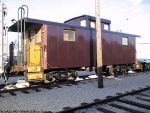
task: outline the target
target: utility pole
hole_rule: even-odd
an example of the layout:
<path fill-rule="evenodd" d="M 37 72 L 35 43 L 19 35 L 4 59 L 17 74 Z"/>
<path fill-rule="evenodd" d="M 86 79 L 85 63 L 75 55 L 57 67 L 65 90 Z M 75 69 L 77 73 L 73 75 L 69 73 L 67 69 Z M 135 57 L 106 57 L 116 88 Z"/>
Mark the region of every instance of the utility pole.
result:
<path fill-rule="evenodd" d="M 8 27 L 6 27 L 6 23 L 5 19 L 6 21 L 7 12 L 7 8 L 5 4 L 4 4 L 2 0 L 0 0 L 0 74 L 2 78 L 2 73 L 4 73 L 4 64 L 5 66 L 4 61 L 7 60 L 8 53 L 7 49 L 9 48 L 7 46 L 8 42 L 8 38 L 7 40 L 8 36 L 7 37 L 8 33 L 7 35 Z M 5 77 L 5 74 L 4 75 Z"/>
<path fill-rule="evenodd" d="M 103 64 L 102 59 L 102 41 L 101 30 L 101 26 L 100 11 L 100 0 L 95 0 L 95 6 L 96 20 L 96 36 L 97 50 L 97 68 L 98 82 L 98 88 L 103 88 L 103 79 L 102 70 L 103 72 L 102 68 Z"/>
<path fill-rule="evenodd" d="M 3 4 L 2 0 L 0 0 L 0 74 L 2 78 L 3 68 L 3 50 L 2 52 L 3 48 Z"/>

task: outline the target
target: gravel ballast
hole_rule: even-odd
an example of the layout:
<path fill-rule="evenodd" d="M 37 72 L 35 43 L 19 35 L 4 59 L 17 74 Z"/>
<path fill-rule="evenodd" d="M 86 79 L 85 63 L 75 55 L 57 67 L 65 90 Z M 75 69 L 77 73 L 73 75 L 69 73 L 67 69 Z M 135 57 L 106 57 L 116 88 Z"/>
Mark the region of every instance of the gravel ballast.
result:
<path fill-rule="evenodd" d="M 11 94 L 2 94 L 0 98 L 0 110 L 3 111 L 14 111 L 12 110 L 21 111 L 46 111 L 57 112 L 63 110 L 64 107 L 75 107 L 80 106 L 80 104 L 85 102 L 90 103 L 94 101 L 92 100 L 99 99 L 104 99 L 108 96 L 115 96 L 117 92 L 118 93 L 124 93 L 128 91 L 135 90 L 140 88 L 144 88 L 149 85 L 150 87 L 150 72 L 145 74 L 144 73 L 136 74 L 130 76 L 118 77 L 120 78 L 106 79 L 104 81 L 104 88 L 100 89 L 98 88 L 97 81 L 96 79 L 89 80 L 83 81 L 81 81 L 86 83 L 84 84 L 79 83 L 79 85 L 67 86 L 63 85 L 61 89 L 56 87 L 49 90 L 47 89 L 40 89 L 41 91 L 42 92 L 38 92 L 31 90 L 28 91 L 31 93 L 25 94 L 21 92 L 14 92 L 18 95 L 14 96 L 9 95 Z"/>

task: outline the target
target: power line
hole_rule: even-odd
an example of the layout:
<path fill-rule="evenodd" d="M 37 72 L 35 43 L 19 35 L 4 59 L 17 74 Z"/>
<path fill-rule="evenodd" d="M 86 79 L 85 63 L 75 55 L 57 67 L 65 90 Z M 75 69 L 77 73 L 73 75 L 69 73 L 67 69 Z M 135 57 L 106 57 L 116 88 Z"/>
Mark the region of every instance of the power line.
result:
<path fill-rule="evenodd" d="M 138 44 L 142 44 L 140 45 L 144 44 L 142 45 L 149 44 L 150 44 L 150 43 L 136 43 Z"/>

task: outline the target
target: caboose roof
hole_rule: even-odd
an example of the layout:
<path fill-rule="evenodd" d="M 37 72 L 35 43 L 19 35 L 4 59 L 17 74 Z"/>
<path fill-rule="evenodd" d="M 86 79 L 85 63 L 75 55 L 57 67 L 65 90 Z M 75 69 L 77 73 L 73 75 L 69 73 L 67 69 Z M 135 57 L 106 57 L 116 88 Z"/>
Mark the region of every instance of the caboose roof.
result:
<path fill-rule="evenodd" d="M 25 18 L 23 19 L 18 21 L 9 27 L 9 31 L 14 32 L 18 32 L 18 23 L 19 25 L 19 30 L 20 28 L 21 23 L 22 21 L 22 25 L 23 25 L 25 20 L 25 27 L 29 27 L 31 25 L 36 25 L 34 26 L 41 25 L 50 25 L 54 24 L 57 25 L 61 25 L 61 23 L 58 23 L 49 21 L 36 19 L 30 18 Z M 23 28 L 24 26 L 21 27 Z"/>
<path fill-rule="evenodd" d="M 84 29 L 91 30 L 95 30 L 94 28 L 84 27 L 72 25 L 69 25 L 65 23 L 60 23 L 48 21 L 35 19 L 29 18 L 26 18 L 22 19 L 22 24 L 23 24 L 25 20 L 25 27 L 27 28 L 31 25 L 39 26 L 46 25 L 52 25 L 56 26 L 65 27 L 72 29 Z M 124 36 L 137 37 L 141 37 L 138 35 L 131 34 L 119 32 L 104 30 L 101 31 L 104 32 L 105 32 L 113 34 L 119 34 Z M 12 25 L 10 26 L 8 30 L 11 32 L 18 32 L 17 25 L 18 27 L 18 22 L 19 24 L 19 25 L 21 24 L 21 20 L 18 21 Z M 88 16 L 86 17 L 93 19 L 92 17 Z M 22 28 L 24 27 L 23 25 Z M 19 27 L 20 30 L 20 26 Z"/>
<path fill-rule="evenodd" d="M 96 19 L 94 16 L 86 15 L 80 15 L 82 16 L 75 17 L 65 21 L 64 23 L 66 23 L 70 21 L 75 20 L 81 18 L 87 19 L 93 21 L 97 20 Z M 111 21 L 110 20 L 101 18 L 101 21 L 102 23 L 111 24 Z"/>

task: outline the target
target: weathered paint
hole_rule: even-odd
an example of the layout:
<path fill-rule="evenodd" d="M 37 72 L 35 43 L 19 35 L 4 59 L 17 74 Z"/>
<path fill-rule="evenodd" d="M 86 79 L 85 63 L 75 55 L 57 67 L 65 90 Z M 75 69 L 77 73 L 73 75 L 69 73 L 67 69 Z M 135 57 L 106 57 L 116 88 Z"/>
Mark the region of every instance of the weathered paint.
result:
<path fill-rule="evenodd" d="M 37 66 L 41 66 L 41 72 L 39 72 L 43 74 L 39 74 L 39 78 L 43 78 L 44 74 L 43 71 L 49 69 L 73 68 L 90 67 L 90 66 L 95 67 L 96 65 L 96 42 L 95 29 L 88 27 L 82 27 L 75 25 L 71 25 L 59 23 L 45 21 L 33 19 L 26 19 L 26 26 L 27 30 L 25 31 L 29 32 L 33 30 L 40 30 L 41 32 L 41 42 L 37 48 L 40 50 L 40 52 L 36 53 L 37 52 L 33 51 L 37 47 L 35 46 L 34 46 L 30 48 L 30 46 L 27 47 L 27 54 L 29 58 L 27 59 L 27 63 L 28 67 L 33 69 L 34 70 Z M 103 65 L 111 65 L 130 64 L 135 63 L 136 56 L 135 45 L 135 37 L 138 35 L 134 35 L 117 32 L 102 30 L 102 49 L 103 61 Z M 76 31 L 75 32 L 75 41 L 65 41 L 64 38 L 64 30 L 68 29 Z M 128 37 L 129 41 L 129 45 L 122 45 L 122 37 Z M 9 29 L 13 31 L 17 31 L 17 24 L 13 24 Z M 31 37 L 29 34 L 27 42 L 29 46 L 31 43 Z M 112 22 L 105 20 L 101 21 L 104 23 L 110 24 Z M 31 66 L 30 60 L 35 65 L 32 65 L 34 67 L 29 67 Z M 34 52 L 37 54 L 33 56 L 31 56 Z M 31 79 L 35 77 L 36 78 L 34 74 L 33 73 L 33 77 L 31 77 Z M 35 37 L 38 35 L 34 33 Z M 32 76 L 30 72 L 29 74 L 31 76 Z M 34 49 L 31 51 L 31 48 Z M 35 59 L 33 58 L 36 57 Z"/>
<path fill-rule="evenodd" d="M 29 66 L 32 65 L 30 66 L 35 65 L 40 65 L 41 63 L 41 49 L 40 45 L 34 45 L 30 44 L 30 49 L 29 54 L 30 52 L 29 57 L 29 65 L 28 63 Z"/>

